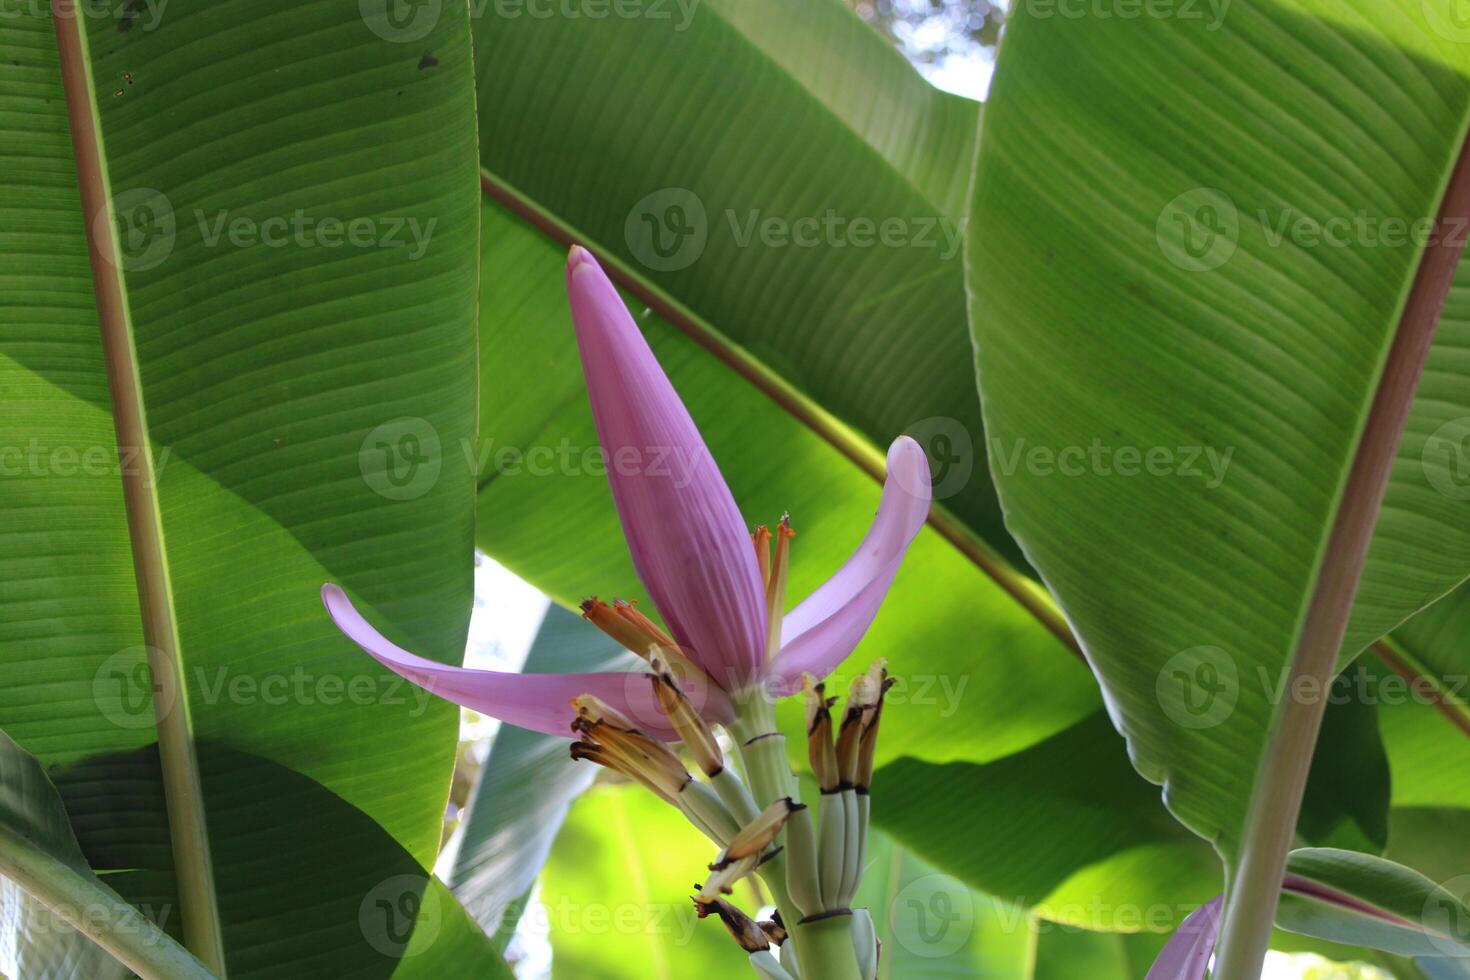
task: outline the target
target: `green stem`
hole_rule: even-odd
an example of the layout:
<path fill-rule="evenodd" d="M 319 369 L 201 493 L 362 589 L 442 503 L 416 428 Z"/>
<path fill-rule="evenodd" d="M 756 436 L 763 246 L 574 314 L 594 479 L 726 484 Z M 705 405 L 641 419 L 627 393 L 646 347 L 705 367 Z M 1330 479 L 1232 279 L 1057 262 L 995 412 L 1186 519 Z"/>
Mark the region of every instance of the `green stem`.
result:
<path fill-rule="evenodd" d="M 857 958 L 852 931 L 853 916 L 850 912 L 826 913 L 819 918 L 798 923 L 790 928 L 790 937 L 797 942 L 797 956 L 803 980 L 863 980 L 863 974 Z"/>
<path fill-rule="evenodd" d="M 0 828 L 0 872 L 144 980 L 215 980 L 215 974 L 135 908 L 86 871 L 47 853 L 25 838 L 5 828 Z"/>
<path fill-rule="evenodd" d="M 749 693 L 740 706 L 740 717 L 727 728 L 737 750 L 746 781 L 758 807 L 764 807 L 778 799 L 787 798 L 799 803 L 799 788 L 785 755 L 785 737 L 775 730 L 773 709 L 760 690 Z M 774 902 L 788 922 L 797 921 L 803 914 L 792 898 L 788 883 L 788 856 L 784 852 L 763 865 L 758 872 L 772 894 Z M 776 846 L 785 847 L 787 836 L 784 829 L 776 840 Z"/>
<path fill-rule="evenodd" d="M 89 220 L 86 225 L 95 298 L 119 454 L 134 453 L 138 465 L 122 467 L 123 504 L 128 524 L 142 628 L 152 680 L 162 780 L 186 942 L 189 948 L 222 977 L 225 973 L 221 920 L 214 883 L 201 782 L 183 669 L 140 374 L 115 223 Z M 85 18 L 73 0 L 56 0 L 53 21 L 72 138 L 80 199 L 86 216 L 109 215 L 112 192 L 92 73 Z"/>
<path fill-rule="evenodd" d="M 760 812 L 746 786 L 726 767 L 710 778 L 709 783 L 718 794 L 740 827 L 744 827 L 757 817 Z"/>

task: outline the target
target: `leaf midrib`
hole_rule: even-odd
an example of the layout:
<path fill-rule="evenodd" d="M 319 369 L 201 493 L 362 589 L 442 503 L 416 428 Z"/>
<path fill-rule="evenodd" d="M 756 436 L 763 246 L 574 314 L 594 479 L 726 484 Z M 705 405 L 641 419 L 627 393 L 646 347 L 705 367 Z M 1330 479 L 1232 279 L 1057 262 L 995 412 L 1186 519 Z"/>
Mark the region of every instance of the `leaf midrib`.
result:
<path fill-rule="evenodd" d="M 120 455 L 130 446 L 139 450 L 133 466 L 120 468 L 144 641 L 152 679 L 163 784 L 187 947 L 219 977 L 225 977 L 222 931 L 206 828 L 201 779 L 191 723 L 164 537 L 126 282 L 118 258 L 122 251 L 110 210 L 110 180 L 86 32 L 73 0 L 53 0 L 52 15 L 64 88 L 114 425 Z M 99 234 L 98 223 L 106 224 L 106 234 Z"/>

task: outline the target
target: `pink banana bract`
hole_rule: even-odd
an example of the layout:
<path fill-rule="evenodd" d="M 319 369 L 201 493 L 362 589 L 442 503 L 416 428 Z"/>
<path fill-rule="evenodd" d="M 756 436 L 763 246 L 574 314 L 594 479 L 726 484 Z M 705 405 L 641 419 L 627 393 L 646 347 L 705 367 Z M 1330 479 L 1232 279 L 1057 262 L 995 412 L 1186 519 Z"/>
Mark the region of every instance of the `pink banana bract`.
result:
<path fill-rule="evenodd" d="M 607 466 L 613 497 L 636 571 L 680 649 L 705 674 L 681 679 L 689 696 L 709 722 L 727 723 L 735 717 L 731 696 L 759 687 L 781 696 L 799 689 L 803 672 L 825 677 L 852 652 L 876 616 L 908 547 L 926 521 L 931 500 L 929 461 L 912 438 L 900 437 L 888 449 L 886 478 L 876 516 L 861 544 L 834 575 L 782 618 L 778 649 L 768 650 L 767 599 L 748 527 L 690 415 L 611 282 L 587 249 L 572 247 L 565 273 L 573 321 L 599 440 L 608 461 L 658 461 L 658 465 Z M 645 724 L 652 734 L 673 739 L 642 673 L 522 674 L 458 668 L 415 655 L 390 642 L 359 613 L 343 589 L 329 582 L 321 590 L 326 609 L 344 634 L 390 670 L 441 697 L 519 727 L 570 737 L 571 698 L 589 693 Z"/>

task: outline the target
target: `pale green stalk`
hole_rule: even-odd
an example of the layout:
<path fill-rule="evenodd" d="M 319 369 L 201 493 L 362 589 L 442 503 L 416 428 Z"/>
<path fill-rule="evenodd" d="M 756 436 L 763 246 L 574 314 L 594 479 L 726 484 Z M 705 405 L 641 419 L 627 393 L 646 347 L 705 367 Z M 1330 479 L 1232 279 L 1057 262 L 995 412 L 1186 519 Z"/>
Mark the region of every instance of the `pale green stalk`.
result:
<path fill-rule="evenodd" d="M 0 873 L 79 931 L 144 980 L 215 980 L 215 974 L 144 915 L 82 869 L 46 853 L 28 839 L 0 827 Z"/>
<path fill-rule="evenodd" d="M 863 973 L 858 961 L 853 938 L 853 915 L 849 912 L 837 912 L 806 920 L 789 927 L 790 939 L 796 942 L 797 955 L 803 980 L 863 980 Z"/>

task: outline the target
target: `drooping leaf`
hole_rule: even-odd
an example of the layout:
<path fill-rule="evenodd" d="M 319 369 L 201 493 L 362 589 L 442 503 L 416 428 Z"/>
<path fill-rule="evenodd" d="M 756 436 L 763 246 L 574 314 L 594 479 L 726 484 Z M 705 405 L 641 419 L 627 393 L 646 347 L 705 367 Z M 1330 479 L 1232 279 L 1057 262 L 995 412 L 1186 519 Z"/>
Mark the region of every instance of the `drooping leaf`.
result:
<path fill-rule="evenodd" d="M 1470 909 L 1463 904 L 1463 895 L 1456 895 L 1417 871 L 1388 860 L 1355 852 L 1332 849 L 1304 849 L 1293 852 L 1288 866 L 1289 876 L 1278 913 L 1278 923 L 1282 928 L 1331 941 L 1365 946 L 1403 956 L 1441 958 L 1470 958 Z"/>
<path fill-rule="evenodd" d="M 37 980 L 84 977 L 94 980 L 122 980 L 137 971 L 205 980 L 214 974 L 164 932 L 160 925 L 129 904 L 91 871 L 83 857 L 59 794 L 35 758 L 0 731 L 0 975 Z"/>

